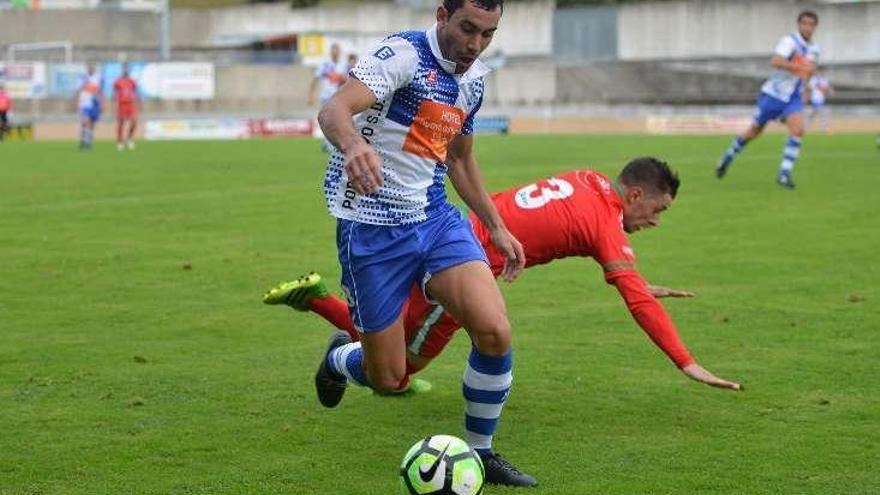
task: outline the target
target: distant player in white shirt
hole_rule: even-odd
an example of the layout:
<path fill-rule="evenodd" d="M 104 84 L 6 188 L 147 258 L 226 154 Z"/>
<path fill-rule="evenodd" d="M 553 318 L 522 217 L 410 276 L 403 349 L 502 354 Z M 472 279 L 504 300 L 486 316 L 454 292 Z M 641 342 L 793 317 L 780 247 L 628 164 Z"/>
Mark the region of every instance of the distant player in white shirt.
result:
<path fill-rule="evenodd" d="M 740 153 L 747 143 L 760 135 L 766 124 L 771 120 L 779 120 L 785 123 L 790 133 L 783 152 L 783 158 L 777 178 L 777 184 L 793 190 L 792 169 L 799 154 L 804 127 L 802 92 L 803 87 L 814 71 L 819 57 L 819 46 L 811 41 L 818 22 L 818 16 L 814 11 L 804 10 L 797 16 L 798 32 L 783 37 L 777 45 L 770 64 L 776 69 L 772 76 L 762 85 L 751 125 L 744 133 L 736 137 L 716 166 L 716 174 L 719 179 L 723 177 L 736 155 Z"/>
<path fill-rule="evenodd" d="M 310 86 L 307 101 L 310 106 L 315 103 L 315 94 L 319 89 L 319 98 L 321 105 L 327 102 L 336 92 L 348 77 L 348 73 L 353 67 L 347 62 L 340 61 L 340 48 L 338 44 L 333 43 L 330 49 L 330 58 L 326 60 L 315 70 L 314 77 Z M 327 139 L 323 139 L 321 148 L 325 152 L 330 152 L 332 149 L 332 145 Z"/>
<path fill-rule="evenodd" d="M 315 102 L 315 95 L 317 91 L 319 95 L 319 100 L 322 105 L 328 101 L 331 97 L 347 79 L 350 68 L 348 63 L 340 60 L 340 45 L 333 43 L 330 49 L 330 58 L 322 63 L 315 71 L 308 95 L 308 104 L 312 106 Z"/>
<path fill-rule="evenodd" d="M 80 142 L 80 149 L 90 149 L 94 138 L 94 130 L 96 122 L 100 119 L 101 111 L 101 104 L 102 78 L 97 72 L 94 64 L 89 64 L 87 68 L 87 73 L 83 75 L 82 82 L 77 97 L 78 112 L 80 116 L 81 125 Z"/>
<path fill-rule="evenodd" d="M 827 98 L 834 92 L 829 79 L 825 74 L 824 68 L 819 67 L 814 75 L 811 77 L 807 86 L 809 95 L 808 99 L 810 107 L 810 113 L 808 117 L 807 128 L 811 126 L 814 119 L 818 116 L 819 120 L 820 129 L 827 134 L 831 134 L 829 110 L 826 103 Z"/>

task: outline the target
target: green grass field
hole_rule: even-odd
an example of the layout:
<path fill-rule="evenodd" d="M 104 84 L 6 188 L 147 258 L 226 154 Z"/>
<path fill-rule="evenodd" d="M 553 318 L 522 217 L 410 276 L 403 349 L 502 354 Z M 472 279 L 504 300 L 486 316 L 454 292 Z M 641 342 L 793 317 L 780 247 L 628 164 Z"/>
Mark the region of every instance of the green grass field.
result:
<path fill-rule="evenodd" d="M 143 144 L 134 152 L 119 153 L 106 141 L 90 152 L 78 152 L 73 143 L 0 143 L 0 494 L 391 494 L 397 489 L 396 469 L 402 455 L 417 438 L 434 433 L 464 434 L 460 380 L 469 345 L 463 333 L 422 376 L 436 385 L 430 395 L 381 399 L 362 389 L 350 389 L 339 408 L 325 411 L 314 398 L 313 375 L 330 329 L 319 317 L 260 304 L 267 287 L 313 269 L 322 272 L 338 290 L 333 221 L 325 210 L 320 187 L 324 164 L 316 142 L 308 140 Z M 808 136 L 795 176 L 799 190 L 785 191 L 773 183 L 784 136 L 770 135 L 750 146 L 721 183 L 711 174 L 714 162 L 729 142 L 729 137 L 561 136 L 478 137 L 476 150 L 490 189 L 500 189 L 582 166 L 614 173 L 633 155 L 656 154 L 679 170 L 684 184 L 660 228 L 633 236 L 642 272 L 654 283 L 695 290 L 698 298 L 665 302 L 696 360 L 718 375 L 745 384 L 743 394 L 713 389 L 687 380 L 644 336 L 592 260 L 569 259 L 529 270 L 515 284 L 503 286 L 514 328 L 515 383 L 496 438 L 496 449 L 539 479 L 541 486 L 530 494 L 880 494 L 880 264 L 879 154 L 871 135 Z M 489 486 L 486 495 L 520 492 Z"/>

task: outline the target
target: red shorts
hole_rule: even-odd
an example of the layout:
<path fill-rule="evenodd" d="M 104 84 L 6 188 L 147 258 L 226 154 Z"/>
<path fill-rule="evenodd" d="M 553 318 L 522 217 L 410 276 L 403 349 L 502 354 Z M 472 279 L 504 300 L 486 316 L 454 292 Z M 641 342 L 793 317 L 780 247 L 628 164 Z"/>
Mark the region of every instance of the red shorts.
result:
<path fill-rule="evenodd" d="M 443 310 L 442 306 L 432 304 L 426 300 L 420 286 L 416 285 L 411 292 L 404 308 L 404 321 L 407 349 L 415 354 L 429 358 L 433 358 L 439 355 L 461 326 L 451 315 Z"/>
<path fill-rule="evenodd" d="M 136 105 L 119 105 L 117 109 L 117 119 L 121 120 L 125 119 L 136 120 L 138 112 Z"/>

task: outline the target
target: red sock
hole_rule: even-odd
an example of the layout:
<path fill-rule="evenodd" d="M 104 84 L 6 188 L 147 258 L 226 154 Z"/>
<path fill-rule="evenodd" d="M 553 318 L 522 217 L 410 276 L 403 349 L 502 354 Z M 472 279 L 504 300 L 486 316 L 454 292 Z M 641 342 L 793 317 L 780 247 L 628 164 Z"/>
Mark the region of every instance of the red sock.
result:
<path fill-rule="evenodd" d="M 323 298 L 315 297 L 309 303 L 309 309 L 324 318 L 332 325 L 347 332 L 352 338 L 356 342 L 360 340 L 359 334 L 355 328 L 351 318 L 348 306 L 343 300 L 332 295 Z"/>

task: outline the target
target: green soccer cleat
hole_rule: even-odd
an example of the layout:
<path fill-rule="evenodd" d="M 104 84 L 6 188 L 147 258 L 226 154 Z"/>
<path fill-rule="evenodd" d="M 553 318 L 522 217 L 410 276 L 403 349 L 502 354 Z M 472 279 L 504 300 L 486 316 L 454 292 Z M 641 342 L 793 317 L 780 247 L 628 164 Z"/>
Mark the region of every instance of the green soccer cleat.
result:
<path fill-rule="evenodd" d="M 299 278 L 293 281 L 282 283 L 271 289 L 264 296 L 262 301 L 266 304 L 273 305 L 284 304 L 289 306 L 298 311 L 309 311 L 308 303 L 315 298 L 323 298 L 327 297 L 329 293 L 324 282 L 319 274 L 313 272 L 310 274 Z"/>
<path fill-rule="evenodd" d="M 397 397 L 428 393 L 432 390 L 433 386 L 429 381 L 417 378 L 411 378 L 409 385 L 406 389 L 388 392 L 379 392 L 374 390 L 374 395 Z"/>

